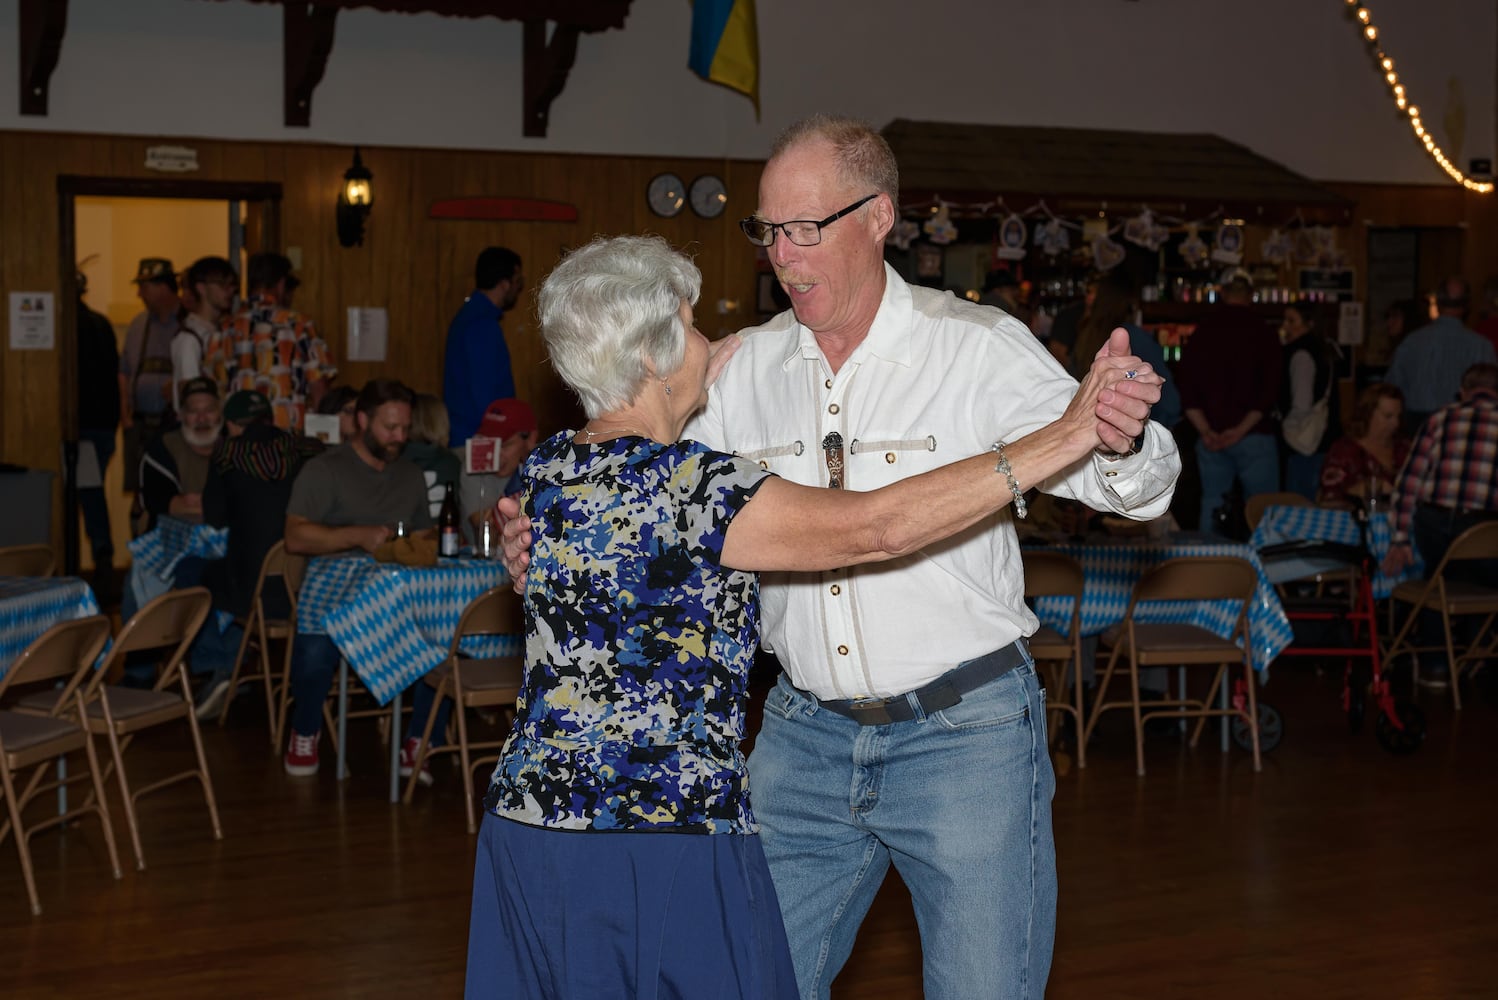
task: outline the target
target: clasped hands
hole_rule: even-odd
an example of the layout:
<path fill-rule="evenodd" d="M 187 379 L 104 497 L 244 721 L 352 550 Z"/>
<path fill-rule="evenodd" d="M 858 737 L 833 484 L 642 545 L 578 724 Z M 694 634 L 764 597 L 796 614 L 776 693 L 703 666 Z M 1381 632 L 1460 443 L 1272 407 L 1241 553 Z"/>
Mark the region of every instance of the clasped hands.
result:
<path fill-rule="evenodd" d="M 1159 401 L 1164 380 L 1151 366 L 1132 354 L 1128 331 L 1121 327 L 1114 329 L 1105 345 L 1099 350 L 1078 394 L 1084 400 L 1095 385 L 1097 390 L 1093 407 L 1099 451 L 1125 455 L 1132 450 L 1134 441 L 1143 433 L 1152 405 Z"/>

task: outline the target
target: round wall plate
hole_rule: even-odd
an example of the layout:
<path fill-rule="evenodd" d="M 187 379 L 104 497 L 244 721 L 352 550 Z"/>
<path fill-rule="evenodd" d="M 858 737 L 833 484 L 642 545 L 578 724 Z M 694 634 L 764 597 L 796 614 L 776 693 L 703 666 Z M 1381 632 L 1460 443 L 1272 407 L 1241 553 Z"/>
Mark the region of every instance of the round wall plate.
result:
<path fill-rule="evenodd" d="M 696 178 L 691 184 L 688 195 L 688 200 L 694 212 L 701 217 L 707 219 L 718 218 L 724 211 L 727 203 L 726 188 L 721 178 L 712 174 L 705 174 Z"/>
<path fill-rule="evenodd" d="M 668 218 L 673 217 L 680 213 L 685 203 L 685 186 L 680 177 L 671 172 L 664 172 L 655 176 L 647 186 L 647 203 L 652 212 L 659 216 Z"/>

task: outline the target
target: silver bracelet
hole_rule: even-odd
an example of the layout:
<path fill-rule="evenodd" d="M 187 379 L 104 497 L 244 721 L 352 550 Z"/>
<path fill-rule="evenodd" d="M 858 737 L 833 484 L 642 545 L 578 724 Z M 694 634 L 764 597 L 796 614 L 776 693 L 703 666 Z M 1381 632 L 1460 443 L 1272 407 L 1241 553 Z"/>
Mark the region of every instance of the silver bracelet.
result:
<path fill-rule="evenodd" d="M 1027 506 L 1021 487 L 1013 473 L 1012 468 L 1006 454 L 1006 442 L 999 440 L 992 445 L 991 450 L 998 455 L 995 471 L 1005 477 L 1009 488 L 1013 496 L 1013 505 L 1016 516 L 1022 519 L 1027 518 Z"/>

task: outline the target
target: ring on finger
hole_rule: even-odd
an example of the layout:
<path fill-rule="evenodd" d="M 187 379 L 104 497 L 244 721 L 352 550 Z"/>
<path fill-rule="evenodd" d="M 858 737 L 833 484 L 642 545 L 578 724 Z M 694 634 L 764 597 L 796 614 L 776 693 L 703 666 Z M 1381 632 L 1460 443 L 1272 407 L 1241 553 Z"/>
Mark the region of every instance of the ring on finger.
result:
<path fill-rule="evenodd" d="M 1139 373 L 1137 370 L 1130 370 L 1124 373 L 1124 379 L 1132 380 L 1136 379 Z"/>

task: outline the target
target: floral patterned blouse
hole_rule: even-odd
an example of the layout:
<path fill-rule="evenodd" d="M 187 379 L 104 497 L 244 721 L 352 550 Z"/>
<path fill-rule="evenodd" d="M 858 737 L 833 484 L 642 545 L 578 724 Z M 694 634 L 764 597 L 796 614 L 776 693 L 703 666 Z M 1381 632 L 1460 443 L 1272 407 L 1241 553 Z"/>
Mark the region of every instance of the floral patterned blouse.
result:
<path fill-rule="evenodd" d="M 1366 450 L 1350 436 L 1344 436 L 1333 442 L 1326 454 L 1322 468 L 1318 501 L 1320 505 L 1335 506 L 1361 502 L 1361 492 L 1366 481 L 1376 474 L 1382 485 L 1380 500 L 1387 500 L 1394 484 L 1394 477 L 1403 466 L 1410 448 L 1410 440 L 1398 435 L 1393 442 L 1394 466 L 1388 469 L 1370 452 Z"/>
<path fill-rule="evenodd" d="M 715 834 L 755 832 L 741 742 L 747 677 L 758 638 L 758 576 L 725 568 L 719 562 L 728 526 L 769 474 L 755 464 L 687 441 L 664 445 L 633 436 L 582 446 L 566 431 L 537 447 L 521 472 L 534 541 L 526 589 L 526 667 L 515 723 L 490 784 L 485 808 L 498 816 L 546 828 L 597 831 L 665 831 Z"/>

